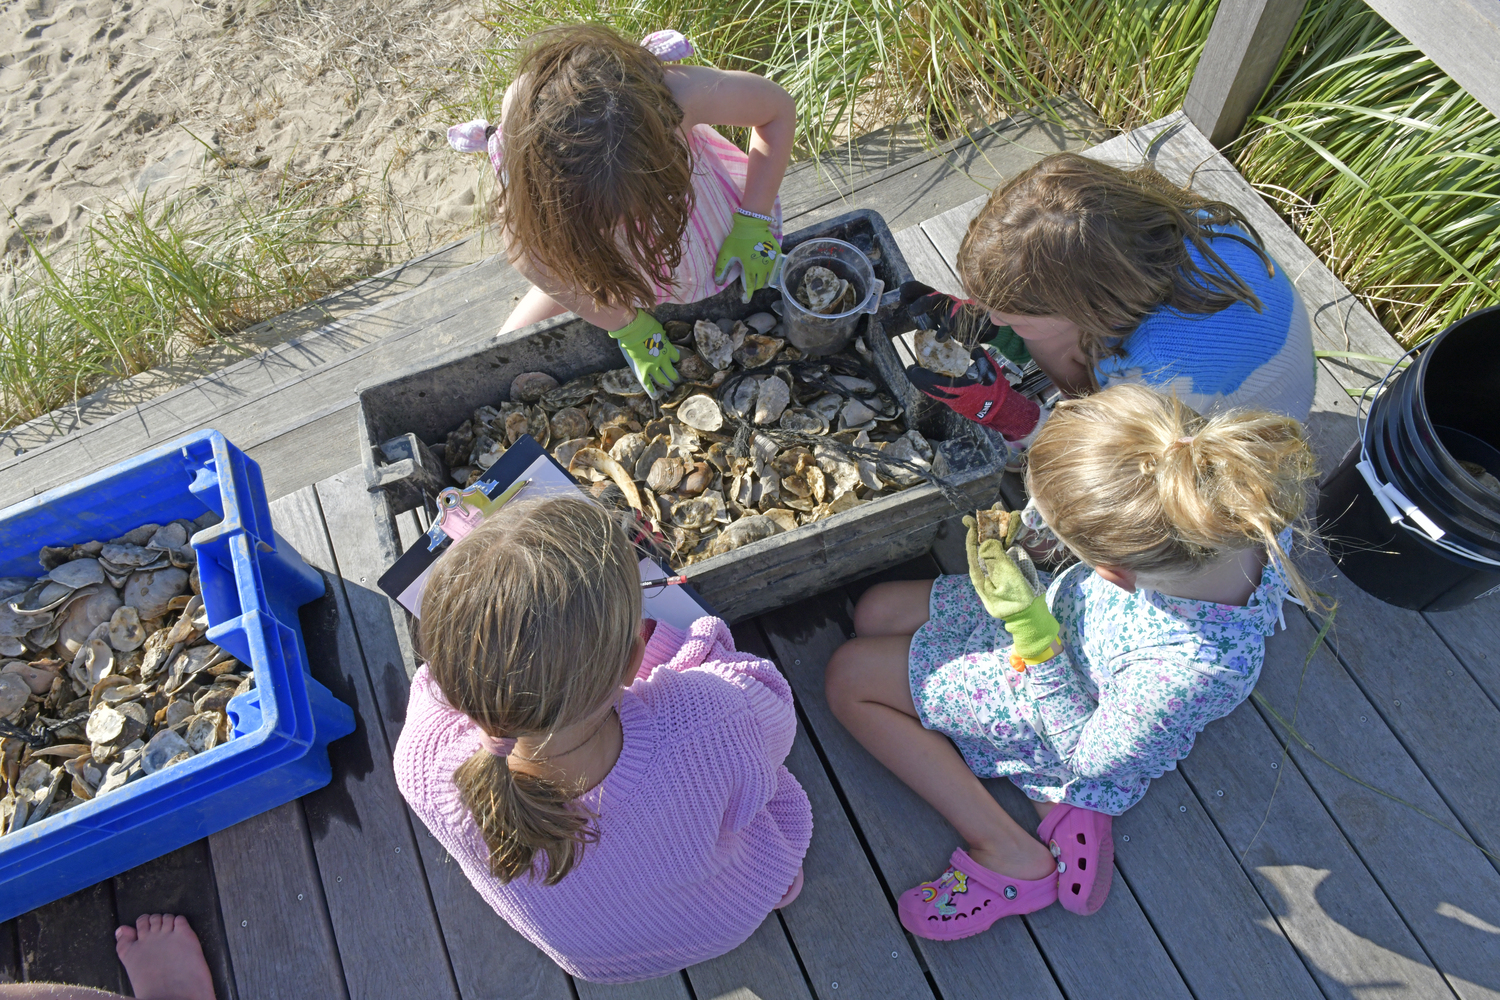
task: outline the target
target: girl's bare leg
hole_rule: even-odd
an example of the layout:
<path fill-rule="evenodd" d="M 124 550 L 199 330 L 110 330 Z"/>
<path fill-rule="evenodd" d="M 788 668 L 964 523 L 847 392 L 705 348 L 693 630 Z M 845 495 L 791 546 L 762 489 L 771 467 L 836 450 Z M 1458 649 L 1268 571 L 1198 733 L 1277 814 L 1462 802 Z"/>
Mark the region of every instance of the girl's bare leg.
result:
<path fill-rule="evenodd" d="M 0 984 L 0 1000 L 127 1000 L 122 995 L 91 988 L 49 983 L 26 983 L 24 984 Z"/>
<path fill-rule="evenodd" d="M 855 633 L 861 637 L 892 636 L 912 636 L 928 619 L 929 602 L 933 580 L 880 583 L 872 587 L 861 596 L 854 613 Z"/>
<path fill-rule="evenodd" d="M 500 331 L 503 334 L 541 320 L 550 318 L 566 311 L 565 307 L 539 288 L 532 285 L 507 318 Z"/>
<path fill-rule="evenodd" d="M 1057 867 L 1048 849 L 1018 824 L 999 806 L 946 737 L 921 726 L 911 695 L 908 676 L 909 635 L 860 636 L 837 649 L 827 668 L 824 688 L 833 713 L 866 749 L 954 825 L 974 861 L 996 872 L 1023 880 L 1042 879 Z"/>

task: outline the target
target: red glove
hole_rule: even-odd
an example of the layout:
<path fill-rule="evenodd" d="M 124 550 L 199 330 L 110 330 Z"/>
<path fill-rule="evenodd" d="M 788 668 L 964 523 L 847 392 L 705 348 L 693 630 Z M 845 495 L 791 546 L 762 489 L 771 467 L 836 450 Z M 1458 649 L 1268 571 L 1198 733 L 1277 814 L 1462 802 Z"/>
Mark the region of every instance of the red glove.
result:
<path fill-rule="evenodd" d="M 971 352 L 979 378 L 945 376 L 917 366 L 910 366 L 905 370 L 912 384 L 926 395 L 943 403 L 965 418 L 995 431 L 1011 442 L 1022 441 L 1036 429 L 1040 416 L 1040 406 L 1014 389 L 1005 378 L 991 356 L 982 348 L 976 347 Z"/>

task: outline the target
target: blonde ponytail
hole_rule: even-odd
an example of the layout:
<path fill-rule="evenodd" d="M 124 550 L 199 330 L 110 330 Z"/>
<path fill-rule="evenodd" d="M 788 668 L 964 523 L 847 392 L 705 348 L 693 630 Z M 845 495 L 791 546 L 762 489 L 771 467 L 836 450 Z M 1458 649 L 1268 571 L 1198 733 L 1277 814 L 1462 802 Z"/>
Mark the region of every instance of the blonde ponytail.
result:
<path fill-rule="evenodd" d="M 580 498 L 558 497 L 509 503 L 454 546 L 437 563 L 424 589 L 418 642 L 430 674 L 448 702 L 493 738 L 541 737 L 594 716 L 609 706 L 628 680 L 640 627 L 641 597 L 636 557 L 623 531 L 603 508 Z M 481 749 L 456 769 L 453 778 L 489 849 L 491 874 L 503 882 L 535 874 L 540 860 L 545 884 L 556 884 L 577 864 L 586 845 L 597 840 L 596 819 L 575 801 L 582 790 L 511 769 L 508 760 Z"/>
<path fill-rule="evenodd" d="M 1233 552 L 1260 545 L 1279 563 L 1298 598 L 1314 607 L 1318 602 L 1278 541 L 1280 533 L 1303 517 L 1317 465 L 1297 420 L 1264 411 L 1233 411 L 1205 418 L 1177 400 L 1135 384 L 1121 384 L 1089 397 L 1060 403 L 1029 450 L 1028 487 L 1052 530 L 1087 564 L 1120 566 L 1156 578 L 1194 572 Z"/>

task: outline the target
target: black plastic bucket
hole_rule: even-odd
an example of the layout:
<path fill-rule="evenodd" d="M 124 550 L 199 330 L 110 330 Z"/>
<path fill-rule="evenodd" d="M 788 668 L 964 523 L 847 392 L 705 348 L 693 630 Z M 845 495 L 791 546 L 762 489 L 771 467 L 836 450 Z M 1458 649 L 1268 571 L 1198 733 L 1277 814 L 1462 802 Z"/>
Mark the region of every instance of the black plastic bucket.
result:
<path fill-rule="evenodd" d="M 1319 526 L 1332 556 L 1350 580 L 1372 596 L 1398 607 L 1431 611 L 1453 610 L 1500 591 L 1500 496 L 1459 463 L 1475 463 L 1500 478 L 1500 306 L 1467 316 L 1440 333 L 1409 368 L 1393 376 L 1371 407 L 1362 442 L 1375 477 L 1402 493 L 1420 513 L 1395 524 L 1358 468 L 1361 456 L 1358 442 L 1324 484 L 1318 511 Z M 1424 517 L 1442 533 L 1441 540 L 1433 540 L 1419 523 Z"/>

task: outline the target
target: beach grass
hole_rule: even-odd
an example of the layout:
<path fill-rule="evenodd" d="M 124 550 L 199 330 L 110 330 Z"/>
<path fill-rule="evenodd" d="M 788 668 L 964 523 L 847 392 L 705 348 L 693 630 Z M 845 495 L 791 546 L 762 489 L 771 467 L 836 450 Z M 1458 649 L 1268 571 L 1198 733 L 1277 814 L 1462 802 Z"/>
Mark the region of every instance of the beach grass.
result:
<path fill-rule="evenodd" d="M 323 199 L 313 188 L 284 187 L 269 199 L 224 186 L 161 200 L 145 195 L 96 214 L 85 232 L 61 254 L 33 241 L 10 280 L 14 293 L 0 298 L 0 428 L 10 427 L 66 405 L 99 386 L 182 356 L 233 334 L 341 286 L 379 267 L 383 247 L 358 240 L 350 223 L 358 207 L 357 198 Z"/>
<path fill-rule="evenodd" d="M 1231 154 L 1240 170 L 1293 224 L 1300 236 L 1407 347 L 1418 343 L 1469 312 L 1500 302 L 1500 122 L 1360 0 L 1311 0 L 1272 85 Z"/>

